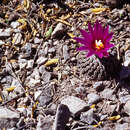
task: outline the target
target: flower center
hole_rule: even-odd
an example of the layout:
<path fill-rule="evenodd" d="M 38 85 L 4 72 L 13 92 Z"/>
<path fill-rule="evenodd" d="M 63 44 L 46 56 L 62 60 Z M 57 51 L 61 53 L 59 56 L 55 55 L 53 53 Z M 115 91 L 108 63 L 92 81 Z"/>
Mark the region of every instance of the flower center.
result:
<path fill-rule="evenodd" d="M 104 45 L 101 40 L 97 41 L 98 40 L 95 40 L 94 47 L 95 49 L 100 50 L 104 48 Z"/>

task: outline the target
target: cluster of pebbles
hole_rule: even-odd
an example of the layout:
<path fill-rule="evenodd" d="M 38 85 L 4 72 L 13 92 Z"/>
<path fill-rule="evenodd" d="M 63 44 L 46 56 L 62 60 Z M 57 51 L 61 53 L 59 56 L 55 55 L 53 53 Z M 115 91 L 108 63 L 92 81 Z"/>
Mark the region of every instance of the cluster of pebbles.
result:
<path fill-rule="evenodd" d="M 94 8 L 110 8 L 107 5 L 111 4 L 110 0 L 93 2 L 73 1 L 51 1 L 46 3 L 46 1 L 33 1 L 27 0 L 27 4 L 23 5 L 27 8 L 21 8 L 24 0 L 18 1 L 14 0 L 1 5 L 0 13 L 0 129 L 17 130 L 65 130 L 84 130 L 88 129 L 93 130 L 111 130 L 109 129 L 121 130 L 130 128 L 130 46 L 130 5 L 126 3 L 123 7 L 118 9 L 118 5 L 114 5 L 110 10 L 103 11 L 98 14 L 95 14 L 89 9 Z M 114 49 L 110 50 L 111 58 L 102 61 L 93 56 L 87 59 L 84 54 L 75 51 L 79 44 L 74 42 L 71 38 L 71 35 L 80 36 L 80 32 L 76 28 L 82 28 L 88 30 L 86 21 L 96 21 L 97 18 L 100 21 L 105 25 L 109 25 L 111 30 L 114 34 L 112 41 L 115 45 Z M 53 19 L 54 16 L 59 19 L 63 16 L 69 17 L 61 20 L 55 20 Z M 54 7 L 57 12 L 54 14 Z M 26 7 L 29 3 L 30 7 Z"/>

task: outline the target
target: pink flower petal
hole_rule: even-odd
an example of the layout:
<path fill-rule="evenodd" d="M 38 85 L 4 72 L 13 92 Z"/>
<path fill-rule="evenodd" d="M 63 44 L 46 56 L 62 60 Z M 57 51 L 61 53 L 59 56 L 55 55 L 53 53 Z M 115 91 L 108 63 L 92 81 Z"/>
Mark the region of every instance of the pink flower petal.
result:
<path fill-rule="evenodd" d="M 88 57 L 92 56 L 94 53 L 94 51 L 90 50 L 89 49 L 86 55 Z"/>
<path fill-rule="evenodd" d="M 111 32 L 106 38 L 107 41 L 105 42 L 108 42 L 112 39 L 113 33 Z"/>
<path fill-rule="evenodd" d="M 108 49 L 114 46 L 114 44 L 108 44 L 104 47 L 107 49 Z"/>
<path fill-rule="evenodd" d="M 81 51 L 89 49 L 85 46 L 82 46 L 76 49 L 79 51 Z"/>
<path fill-rule="evenodd" d="M 95 54 L 100 58 L 102 58 L 103 57 L 103 53 L 100 52 Z"/>
<path fill-rule="evenodd" d="M 82 44 L 86 44 L 86 40 L 82 38 L 77 37 L 73 38 L 73 39 Z"/>
<path fill-rule="evenodd" d="M 80 31 L 82 35 L 84 38 L 88 38 L 89 36 L 89 35 L 85 30 L 81 29 L 80 30 Z"/>
<path fill-rule="evenodd" d="M 88 23 L 88 28 L 91 34 L 93 34 L 93 29 L 90 23 Z"/>
<path fill-rule="evenodd" d="M 103 55 L 106 57 L 110 56 L 109 55 L 109 53 L 107 52 L 103 52 Z"/>

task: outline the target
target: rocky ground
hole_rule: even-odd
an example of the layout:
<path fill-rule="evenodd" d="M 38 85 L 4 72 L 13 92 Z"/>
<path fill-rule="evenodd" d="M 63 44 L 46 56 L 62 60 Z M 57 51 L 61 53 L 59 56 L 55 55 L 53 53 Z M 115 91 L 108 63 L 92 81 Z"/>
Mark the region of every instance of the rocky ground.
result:
<path fill-rule="evenodd" d="M 129 1 L 109 0 L 104 1 L 102 0 L 68 0 L 64 1 L 56 0 L 2 0 L 0 4 L 0 129 L 3 130 L 7 129 L 10 130 L 67 130 L 130 130 L 130 6 Z M 121 67 L 119 71 L 113 70 L 114 73 L 117 73 L 116 77 L 110 77 L 104 80 L 92 80 L 84 74 L 80 73 L 82 69 L 79 64 L 79 58 L 81 54 L 75 49 L 80 45 L 73 40 L 74 36 L 80 36 L 79 28 L 88 30 L 88 21 L 93 25 L 97 19 L 105 26 L 109 25 L 111 31 L 115 33 L 111 42 L 115 44 L 118 53 L 117 58 L 120 61 Z"/>

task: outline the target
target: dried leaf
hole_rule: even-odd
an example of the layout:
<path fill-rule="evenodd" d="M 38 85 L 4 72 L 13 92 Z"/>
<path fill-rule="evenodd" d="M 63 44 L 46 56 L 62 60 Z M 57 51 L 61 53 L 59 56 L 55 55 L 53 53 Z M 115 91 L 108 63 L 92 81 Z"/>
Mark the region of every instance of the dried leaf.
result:
<path fill-rule="evenodd" d="M 70 38 L 71 36 L 71 39 L 70 40 L 74 42 L 75 42 L 77 41 L 72 38 L 77 37 L 71 33 L 67 33 Z"/>
<path fill-rule="evenodd" d="M 19 26 L 19 29 L 22 30 L 26 29 L 27 25 L 27 23 L 26 21 L 23 25 Z"/>
<path fill-rule="evenodd" d="M 96 105 L 94 104 L 89 107 L 91 108 L 95 108 Z"/>
<path fill-rule="evenodd" d="M 32 107 L 32 117 L 33 117 L 35 109 L 36 109 L 39 102 L 38 101 L 36 102 L 35 103 Z"/>
<path fill-rule="evenodd" d="M 47 66 L 51 66 L 50 65 L 58 63 L 58 59 L 52 59 L 48 61 L 43 65 Z"/>
<path fill-rule="evenodd" d="M 70 14 L 65 15 L 67 16 L 62 16 L 61 19 L 64 20 L 65 20 L 71 17 L 73 15 L 69 13 Z"/>
<path fill-rule="evenodd" d="M 6 88 L 6 91 L 11 92 L 17 87 L 14 86 L 10 86 L 12 87 Z"/>
<path fill-rule="evenodd" d="M 115 116 L 109 117 L 109 120 L 113 120 L 112 121 L 120 119 L 120 115 Z"/>
<path fill-rule="evenodd" d="M 51 36 L 53 29 L 51 25 L 49 29 L 45 34 L 45 37 L 48 38 Z"/>
<path fill-rule="evenodd" d="M 29 0 L 24 0 L 23 3 L 24 6 L 27 10 L 29 8 L 30 4 Z"/>
<path fill-rule="evenodd" d="M 92 126 L 96 128 L 97 127 L 101 125 L 102 124 L 101 120 L 98 124 Z"/>
<path fill-rule="evenodd" d="M 73 26 L 71 24 L 64 20 L 60 19 L 56 19 L 57 22 L 60 22 L 69 26 Z"/>
<path fill-rule="evenodd" d="M 3 100 L 1 96 L 0 95 L 0 104 Z"/>
<path fill-rule="evenodd" d="M 35 37 L 38 31 L 35 29 L 33 31 L 33 36 Z"/>
<path fill-rule="evenodd" d="M 26 19 L 22 18 L 24 19 L 18 19 L 17 21 L 23 24 L 26 22 Z"/>
<path fill-rule="evenodd" d="M 100 13 L 107 10 L 107 8 L 95 8 L 90 10 L 93 11 L 91 12 L 98 14 L 96 13 Z"/>

